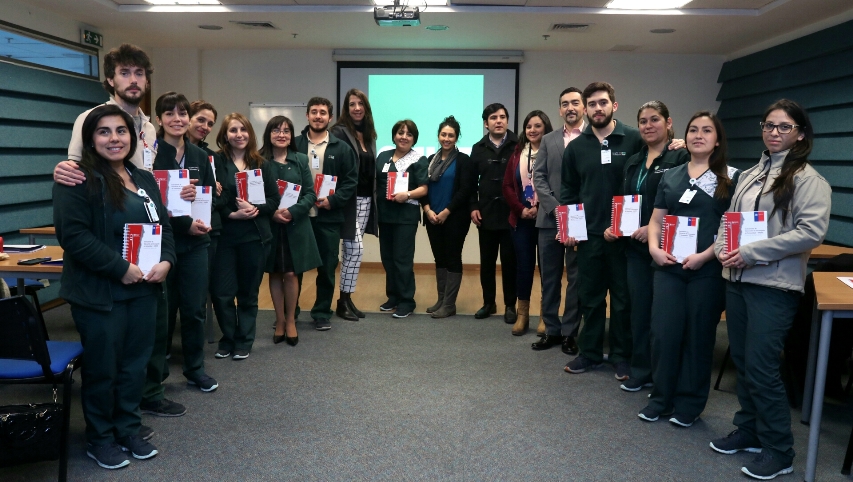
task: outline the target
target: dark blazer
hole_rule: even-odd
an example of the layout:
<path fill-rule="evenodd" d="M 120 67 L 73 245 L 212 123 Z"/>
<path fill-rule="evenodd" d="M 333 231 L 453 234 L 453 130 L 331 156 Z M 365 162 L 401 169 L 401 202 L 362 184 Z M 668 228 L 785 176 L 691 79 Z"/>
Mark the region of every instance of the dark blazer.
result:
<path fill-rule="evenodd" d="M 350 198 L 355 198 L 357 184 L 358 166 L 357 156 L 350 146 L 329 132 L 328 144 L 324 153 L 323 168 L 323 175 L 339 176 L 334 194 L 328 197 L 331 209 L 319 209 L 315 222 L 326 223 L 338 223 L 342 224 L 341 235 L 342 239 L 355 239 L 355 203 L 349 205 Z M 292 145 L 297 151 L 307 155 L 308 143 L 307 131 L 310 127 L 306 126 L 301 135 L 293 140 Z M 351 216 L 346 214 L 347 208 L 352 211 Z"/>
<path fill-rule="evenodd" d="M 466 216 L 470 214 L 468 207 L 471 187 L 470 183 L 464 182 L 465 175 L 471 168 L 471 161 L 468 155 L 459 151 L 456 158 L 456 171 L 453 186 L 453 194 L 447 208 L 451 214 L 465 213 Z M 421 205 L 431 204 L 429 193 L 425 197 L 421 198 Z M 434 158 L 440 152 L 437 152 L 428 158 L 428 166 Z M 423 215 L 423 224 L 426 225 L 428 221 L 425 212 Z"/>
<path fill-rule="evenodd" d="M 112 305 L 111 281 L 120 281 L 131 265 L 115 247 L 122 244 L 122 239 L 116 239 L 112 227 L 112 219 L 115 209 L 106 194 L 106 187 L 100 174 L 94 173 L 86 181 L 74 187 L 55 183 L 53 189 L 54 222 L 57 238 L 64 251 L 61 284 L 59 297 L 93 310 L 111 311 Z M 136 184 L 147 192 L 152 201 L 156 204 L 162 232 L 161 261 L 168 261 L 173 267 L 176 262 L 172 229 L 168 219 L 168 213 L 160 198 L 158 186 L 152 174 L 136 167 L 131 162 L 124 162 Z M 89 186 L 93 182 L 98 184 L 93 191 Z"/>
<path fill-rule="evenodd" d="M 360 148 L 356 137 L 348 131 L 344 125 L 337 124 L 330 129 L 331 134 L 339 139 L 344 141 L 353 149 L 355 156 L 357 168 L 357 177 L 360 170 L 360 156 L 359 152 Z M 374 174 L 373 189 L 373 194 L 371 198 L 371 204 L 367 222 L 364 230 L 365 234 L 371 234 L 378 237 L 378 221 L 376 207 L 377 203 L 376 188 L 376 180 Z M 354 226 L 357 218 L 357 195 L 352 196 L 345 209 L 345 217 L 344 226 L 350 225 Z M 371 153 L 376 157 L 376 140 L 370 140 Z"/>
<path fill-rule="evenodd" d="M 288 209 L 293 218 L 289 223 L 283 224 L 271 220 L 272 243 L 273 249 L 267 260 L 265 272 L 273 272 L 275 259 L 275 252 L 281 241 L 280 229 L 283 225 L 287 233 L 288 247 L 294 267 L 294 271 L 298 274 L 314 268 L 322 264 L 308 213 L 316 201 L 316 196 L 313 186 L 313 182 L 306 155 L 288 150 L 287 165 L 270 160 L 265 163 L 275 179 L 297 184 L 301 186 L 298 202 Z M 277 210 L 278 200 L 275 205 Z"/>
<path fill-rule="evenodd" d="M 198 180 L 197 186 L 211 186 L 215 198 L 215 184 L 213 171 L 206 152 L 189 142 L 185 142 L 184 169 L 189 170 L 190 178 Z M 176 252 L 180 253 L 187 252 L 198 247 L 203 247 L 209 245 L 211 237 L 207 234 L 199 236 L 190 235 L 189 230 L 193 221 L 192 216 L 179 216 L 168 218 L 172 226 Z M 158 139 L 158 149 L 153 166 L 155 170 L 168 170 L 181 169 L 176 157 L 176 148 L 161 139 Z"/>
<path fill-rule="evenodd" d="M 561 184 L 561 174 L 564 150 L 563 131 L 562 127 L 549 133 L 543 137 L 537 157 L 537 162 L 534 168 L 533 183 L 539 202 L 539 206 L 536 223 L 536 227 L 556 229 L 556 220 L 554 214 L 554 210 L 559 203 L 559 199 Z"/>
<path fill-rule="evenodd" d="M 509 130 L 504 144 L 498 149 L 490 141 L 488 134 L 474 145 L 470 156 L 471 167 L 468 171 L 467 177 L 471 191 L 468 211 L 479 210 L 482 218 L 481 227 L 492 230 L 509 229 L 509 207 L 502 194 L 502 184 L 507 165 L 517 143 L 517 136 Z"/>
<path fill-rule="evenodd" d="M 237 193 L 235 176 L 238 171 L 234 163 L 228 157 L 224 151 L 219 154 L 223 160 L 223 176 L 219 181 L 223 186 L 222 196 L 224 200 L 224 206 L 222 210 L 223 230 L 220 242 L 227 246 L 231 246 L 254 240 L 259 240 L 263 243 L 269 243 L 272 238 L 270 227 L 270 218 L 278 206 L 279 198 L 276 181 L 266 161 L 261 166 L 265 195 L 265 204 L 257 205 L 260 213 L 255 218 L 247 220 L 237 220 L 229 218 L 230 213 L 237 211 Z"/>

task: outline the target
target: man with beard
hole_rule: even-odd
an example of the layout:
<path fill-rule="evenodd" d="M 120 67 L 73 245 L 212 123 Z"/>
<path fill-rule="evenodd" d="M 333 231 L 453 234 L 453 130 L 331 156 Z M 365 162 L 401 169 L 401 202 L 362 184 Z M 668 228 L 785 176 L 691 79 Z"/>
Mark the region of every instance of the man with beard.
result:
<path fill-rule="evenodd" d="M 472 147 L 467 183 L 471 186 L 472 195 L 470 205 L 472 222 L 478 227 L 480 254 L 480 279 L 483 292 L 484 306 L 475 313 L 475 318 L 482 319 L 496 313 L 496 263 L 499 250 L 502 269 L 502 283 L 505 308 L 504 321 L 511 324 L 516 321 L 516 262 L 509 221 L 509 207 L 502 194 L 502 184 L 509 159 L 515 148 L 517 141 L 516 135 L 508 130 L 508 112 L 502 104 L 495 103 L 489 105 L 484 109 L 482 117 L 488 133 Z"/>
<path fill-rule="evenodd" d="M 348 144 L 332 135 L 328 129 L 333 109 L 332 103 L 327 99 L 319 97 L 309 99 L 306 114 L 308 125 L 293 141 L 294 149 L 307 155 L 309 166 L 313 175 L 321 174 L 338 177 L 336 186 L 333 193 L 327 197 L 318 197 L 316 204 L 309 213 L 318 248 L 323 264 L 317 268 L 316 291 L 316 299 L 311 312 L 316 330 L 323 331 L 331 329 L 332 303 L 335 285 L 335 273 L 337 266 L 342 231 L 345 227 L 345 207 L 351 197 L 355 196 L 358 177 L 358 165 L 356 155 Z M 355 217 L 351 218 L 353 226 L 349 226 L 350 230 L 354 229 Z"/>
<path fill-rule="evenodd" d="M 577 285 L 578 265 L 574 247 L 566 247 L 557 240 L 557 229 L 555 213 L 561 186 L 561 174 L 563 155 L 569 143 L 580 136 L 585 127 L 584 116 L 585 112 L 581 90 L 570 86 L 559 95 L 559 114 L 564 121 L 563 129 L 553 131 L 543 137 L 533 175 L 533 182 L 540 204 L 536 225 L 539 230 L 538 242 L 542 288 L 542 303 L 539 332 L 544 336 L 532 345 L 533 350 L 544 350 L 560 344 L 564 353 L 571 355 L 577 354 L 576 338 L 580 321 L 578 306 L 578 289 Z M 566 272 L 565 306 L 562 318 L 558 317 L 562 285 L 561 280 L 564 264 Z"/>
<path fill-rule="evenodd" d="M 151 171 L 156 153 L 156 130 L 139 106 L 148 89 L 153 71 L 150 60 L 146 53 L 134 45 L 123 44 L 104 55 L 103 68 L 105 79 L 103 83 L 105 89 L 110 95 L 110 100 L 105 104 L 114 104 L 130 114 L 134 121 L 135 133 L 138 137 L 137 148 L 130 161 L 136 166 Z M 140 409 L 144 413 L 167 417 L 177 417 L 186 413 L 185 406 L 164 398 L 164 388 L 162 384 L 168 362 L 166 358 L 168 334 L 168 325 L 165 286 L 164 282 L 164 293 L 158 297 L 157 320 L 153 350 L 147 366 L 147 372 Z M 66 161 L 59 162 L 54 171 L 54 180 L 58 183 L 71 186 L 85 182 L 85 176 L 77 164 L 81 159 L 83 150 L 82 127 L 84 121 L 93 108 L 80 114 L 74 123 Z M 195 197 L 195 187 L 191 183 L 182 192 L 180 197 L 191 202 Z M 142 426 L 139 433 L 142 438 L 149 439 L 154 433 L 149 427 Z"/>
<path fill-rule="evenodd" d="M 610 291 L 609 361 L 614 365 L 617 380 L 624 381 L 630 377 L 630 363 L 632 348 L 630 325 L 630 305 L 628 292 L 626 247 L 625 238 L 605 239 L 604 232 L 611 224 L 612 196 L 622 194 L 623 170 L 626 160 L 642 148 L 643 142 L 638 130 L 612 118 L 618 107 L 613 86 L 604 82 L 594 82 L 583 89 L 582 98 L 590 123 L 580 136 L 568 145 L 563 156 L 560 202 L 566 204 L 584 203 L 588 240 L 579 243 L 571 237 L 565 246 L 577 246 L 578 275 L 581 280 L 578 289 L 579 300 L 584 320 L 584 326 L 578 339 L 580 355 L 566 365 L 565 370 L 570 373 L 582 373 L 602 364 L 606 311 L 606 294 Z"/>

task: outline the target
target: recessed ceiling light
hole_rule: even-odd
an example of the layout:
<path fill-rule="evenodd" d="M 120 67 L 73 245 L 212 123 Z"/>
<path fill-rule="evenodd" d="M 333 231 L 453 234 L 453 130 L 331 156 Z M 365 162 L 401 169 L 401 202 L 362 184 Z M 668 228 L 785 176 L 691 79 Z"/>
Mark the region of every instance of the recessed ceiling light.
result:
<path fill-rule="evenodd" d="M 198 28 L 206 30 L 219 30 L 223 29 L 223 27 L 218 25 L 199 25 Z"/>
<path fill-rule="evenodd" d="M 670 28 L 657 28 L 659 29 L 654 29 L 650 30 L 651 33 L 658 34 L 667 34 L 675 32 L 677 30 Z"/>
<path fill-rule="evenodd" d="M 147 3 L 155 5 L 221 5 L 221 2 L 218 0 L 145 0 Z"/>
<path fill-rule="evenodd" d="M 612 0 L 606 4 L 607 8 L 621 9 L 640 10 L 650 9 L 655 10 L 677 9 L 682 7 L 693 0 Z"/>
<path fill-rule="evenodd" d="M 450 28 L 448 26 L 444 25 L 431 25 L 424 27 L 428 30 L 435 31 L 442 31 L 447 30 Z"/>
<path fill-rule="evenodd" d="M 433 6 L 446 6 L 449 2 L 446 0 L 410 0 L 407 2 L 400 2 L 409 7 L 415 7 L 420 5 Z M 395 4 L 393 0 L 373 0 L 373 3 L 378 6 L 386 6 Z"/>

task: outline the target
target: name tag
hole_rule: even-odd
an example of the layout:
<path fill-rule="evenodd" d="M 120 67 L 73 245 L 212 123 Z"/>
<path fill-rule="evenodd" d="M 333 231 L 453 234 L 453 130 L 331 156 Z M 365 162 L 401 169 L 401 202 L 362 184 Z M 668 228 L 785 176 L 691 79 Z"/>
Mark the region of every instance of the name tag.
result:
<path fill-rule="evenodd" d="M 695 190 L 687 189 L 683 194 L 679 200 L 680 203 L 688 204 L 691 202 L 697 191 Z"/>
<path fill-rule="evenodd" d="M 143 149 L 143 168 L 149 171 L 153 169 L 153 157 L 151 149 L 147 147 Z"/>
<path fill-rule="evenodd" d="M 390 163 L 386 163 L 383 167 L 382 172 L 385 173 L 389 172 L 390 167 Z"/>
<path fill-rule="evenodd" d="M 313 156 L 312 157 L 312 169 L 317 170 L 321 169 L 320 168 L 320 166 L 319 157 L 315 155 Z"/>
<path fill-rule="evenodd" d="M 607 149 L 608 150 L 602 150 L 601 153 L 601 163 L 604 164 L 610 164 L 611 162 L 611 150 Z"/>

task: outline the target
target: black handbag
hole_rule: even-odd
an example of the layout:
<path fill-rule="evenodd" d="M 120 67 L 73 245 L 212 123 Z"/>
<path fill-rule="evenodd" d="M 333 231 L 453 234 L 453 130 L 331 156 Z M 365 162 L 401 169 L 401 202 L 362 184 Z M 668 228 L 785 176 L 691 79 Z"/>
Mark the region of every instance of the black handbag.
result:
<path fill-rule="evenodd" d="M 59 460 L 61 443 L 60 442 L 64 413 L 62 404 L 56 403 L 56 391 L 54 388 L 54 403 L 0 406 L 0 467 L 4 467 L 40 461 Z"/>

